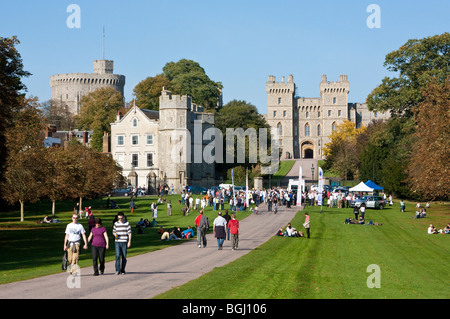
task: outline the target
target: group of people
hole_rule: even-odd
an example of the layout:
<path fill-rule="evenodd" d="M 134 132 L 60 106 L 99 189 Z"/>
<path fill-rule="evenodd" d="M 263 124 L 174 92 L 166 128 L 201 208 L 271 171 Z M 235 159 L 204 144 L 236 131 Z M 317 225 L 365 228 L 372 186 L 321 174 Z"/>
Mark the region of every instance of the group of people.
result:
<path fill-rule="evenodd" d="M 288 224 L 283 232 L 283 229 L 281 228 L 277 231 L 276 236 L 287 237 L 296 237 L 303 238 L 305 237 L 310 238 L 310 217 L 308 212 L 305 212 L 305 221 L 303 224 L 304 229 L 305 227 L 306 233 L 306 237 L 305 235 L 302 231 L 295 229 L 297 228 L 292 227 L 291 223 L 288 223 Z"/>
<path fill-rule="evenodd" d="M 429 225 L 428 230 L 428 234 L 450 234 L 450 223 L 448 223 L 446 227 L 443 229 L 439 229 L 439 230 L 434 226 L 431 224 Z"/>
<path fill-rule="evenodd" d="M 236 218 L 236 214 L 234 213 L 230 216 L 227 210 L 223 216 L 221 211 L 219 211 L 218 216 L 214 219 L 213 224 L 213 230 L 214 236 L 217 240 L 218 250 L 223 250 L 223 246 L 226 239 L 231 241 L 232 250 L 238 249 L 240 229 L 239 231 L 239 222 Z M 196 226 L 197 230 L 197 242 L 198 248 L 206 248 L 207 244 L 206 233 L 210 226 L 208 217 L 204 213 L 201 209 L 199 213 L 194 222 Z"/>
<path fill-rule="evenodd" d="M 109 239 L 106 229 L 102 224 L 101 218 L 94 218 L 95 226 L 90 231 L 88 239 L 86 236 L 86 232 L 82 224 L 78 222 L 79 216 L 75 212 L 72 216 L 72 222 L 66 226 L 63 249 L 67 254 L 67 258 L 69 266 L 69 272 L 73 275 L 78 272 L 78 264 L 81 247 L 88 250 L 88 242 L 91 246 L 93 263 L 94 277 L 104 273 L 105 265 L 105 253 L 109 246 Z M 131 227 L 122 211 L 118 213 L 113 223 L 112 233 L 115 239 L 115 275 L 125 274 L 127 249 L 130 248 L 132 235 Z M 83 239 L 84 246 L 80 246 Z"/>
<path fill-rule="evenodd" d="M 194 231 L 190 225 L 185 230 L 181 231 L 181 228 L 175 226 L 170 232 L 166 230 L 161 226 L 159 230 L 158 231 L 159 234 L 161 234 L 161 241 L 178 240 L 192 238 L 195 236 Z"/>

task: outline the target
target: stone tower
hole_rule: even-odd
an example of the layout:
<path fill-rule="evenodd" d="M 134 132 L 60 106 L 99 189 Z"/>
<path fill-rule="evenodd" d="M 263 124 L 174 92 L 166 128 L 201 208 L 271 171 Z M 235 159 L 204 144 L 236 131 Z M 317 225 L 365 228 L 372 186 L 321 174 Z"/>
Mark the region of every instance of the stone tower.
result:
<path fill-rule="evenodd" d="M 320 84 L 321 106 L 323 114 L 323 136 L 328 137 L 336 127 L 348 119 L 348 105 L 349 83 L 347 75 L 339 75 L 339 81 L 327 81 L 327 76 L 323 74 Z M 328 143 L 329 139 L 325 137 L 324 143 Z"/>
<path fill-rule="evenodd" d="M 294 102 L 295 86 L 292 75 L 289 75 L 287 83 L 283 75 L 281 82 L 276 82 L 275 76 L 270 75 L 266 84 L 266 90 L 268 98 L 268 110 L 267 121 L 272 129 L 272 136 L 275 141 L 278 142 L 281 156 L 293 157 L 294 151 L 293 143 L 294 113 Z"/>
<path fill-rule="evenodd" d="M 93 65 L 94 73 L 80 73 L 60 74 L 54 75 L 50 77 L 51 97 L 52 100 L 56 100 L 67 104 L 71 113 L 75 115 L 79 114 L 81 105 L 80 104 L 81 97 L 100 88 L 111 87 L 124 95 L 125 76 L 123 75 L 113 74 L 114 64 L 113 60 L 94 60 Z"/>

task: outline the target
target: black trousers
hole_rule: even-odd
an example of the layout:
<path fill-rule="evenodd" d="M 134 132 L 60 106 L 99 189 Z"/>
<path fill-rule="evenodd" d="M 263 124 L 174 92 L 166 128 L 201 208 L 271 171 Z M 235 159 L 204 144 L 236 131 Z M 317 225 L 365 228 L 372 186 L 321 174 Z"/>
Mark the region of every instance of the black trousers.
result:
<path fill-rule="evenodd" d="M 95 274 L 99 274 L 99 269 L 101 273 L 103 273 L 105 268 L 105 247 L 103 247 L 91 246 L 92 255 L 93 261 L 93 269 Z"/>
<path fill-rule="evenodd" d="M 310 238 L 310 228 L 306 228 L 307 238 Z"/>

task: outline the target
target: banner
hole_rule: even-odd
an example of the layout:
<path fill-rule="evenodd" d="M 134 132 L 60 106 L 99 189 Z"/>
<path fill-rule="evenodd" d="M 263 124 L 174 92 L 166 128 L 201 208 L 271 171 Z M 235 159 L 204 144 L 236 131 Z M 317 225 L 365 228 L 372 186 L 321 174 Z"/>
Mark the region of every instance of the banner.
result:
<path fill-rule="evenodd" d="M 297 201 L 296 205 L 299 206 L 301 206 L 302 192 L 302 168 L 300 164 L 299 169 L 299 177 L 297 193 Z"/>
<path fill-rule="evenodd" d="M 231 172 L 232 181 L 232 185 L 233 197 L 233 201 L 234 199 L 234 177 L 233 168 Z"/>
<path fill-rule="evenodd" d="M 318 201 L 320 205 L 321 207 L 323 202 L 322 198 L 323 188 L 323 171 L 321 167 L 319 167 L 318 185 Z"/>
<path fill-rule="evenodd" d="M 248 168 L 246 168 L 246 206 L 249 207 L 249 196 L 248 181 Z"/>

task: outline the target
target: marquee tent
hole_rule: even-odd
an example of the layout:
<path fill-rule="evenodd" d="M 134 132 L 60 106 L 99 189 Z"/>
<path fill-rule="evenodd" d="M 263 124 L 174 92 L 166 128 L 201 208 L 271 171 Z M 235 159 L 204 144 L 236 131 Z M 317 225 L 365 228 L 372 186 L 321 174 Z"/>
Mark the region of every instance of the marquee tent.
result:
<path fill-rule="evenodd" d="M 374 190 L 375 189 L 371 188 L 368 186 L 363 182 L 362 182 L 357 185 L 356 186 L 349 189 L 350 192 L 373 192 Z"/>
<path fill-rule="evenodd" d="M 370 180 L 369 180 L 364 184 L 367 185 L 369 187 L 374 189 L 375 190 L 383 190 L 383 187 L 379 186 Z"/>

